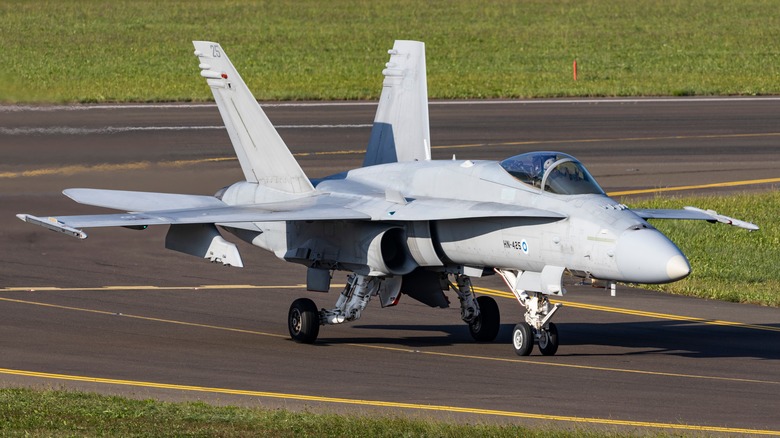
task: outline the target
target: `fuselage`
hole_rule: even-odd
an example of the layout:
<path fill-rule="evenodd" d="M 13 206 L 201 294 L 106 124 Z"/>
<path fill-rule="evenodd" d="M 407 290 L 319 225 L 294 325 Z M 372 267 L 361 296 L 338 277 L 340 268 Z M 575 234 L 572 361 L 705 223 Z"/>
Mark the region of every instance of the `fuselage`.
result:
<path fill-rule="evenodd" d="M 360 168 L 315 182 L 317 195 L 354 200 L 355 206 L 367 199 L 384 199 L 388 193 L 399 193 L 411 206 L 416 200 L 435 199 L 445 209 L 457 209 L 467 202 L 489 202 L 493 205 L 519 206 L 556 213 L 554 218 L 502 214 L 488 217 L 403 222 L 395 221 L 360 221 L 257 223 L 260 234 L 239 236 L 257 245 L 275 252 L 279 257 L 313 266 L 317 259 L 320 267 L 360 271 L 359 266 L 366 264 L 368 272 L 403 274 L 372 266 L 370 251 L 378 250 L 380 259 L 389 245 L 402 245 L 413 266 L 432 268 L 457 265 L 478 268 L 496 268 L 541 272 L 545 266 L 560 266 L 575 274 L 609 280 L 638 283 L 664 283 L 678 280 L 690 274 L 690 267 L 684 255 L 669 239 L 626 207 L 607 196 L 593 181 L 585 193 L 560 193 L 580 190 L 570 173 L 580 172 L 577 162 L 564 155 L 560 167 L 568 166 L 564 188 L 554 189 L 552 168 L 539 178 L 538 187 L 509 173 L 505 162 L 483 161 L 424 161 L 386 164 Z M 400 229 L 404 232 L 393 234 L 393 241 L 386 244 L 376 239 L 387 229 Z M 317 252 L 319 259 L 312 258 L 311 251 Z M 582 167 L 586 179 L 590 177 Z"/>

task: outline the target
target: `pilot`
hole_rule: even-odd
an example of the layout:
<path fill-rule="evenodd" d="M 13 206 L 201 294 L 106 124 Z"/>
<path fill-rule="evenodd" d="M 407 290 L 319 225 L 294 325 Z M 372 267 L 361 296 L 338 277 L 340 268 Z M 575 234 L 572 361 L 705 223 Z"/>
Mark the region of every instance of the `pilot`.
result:
<path fill-rule="evenodd" d="M 544 171 L 546 172 L 549 167 L 555 162 L 555 158 L 554 157 L 550 157 L 545 160 L 543 167 Z"/>
<path fill-rule="evenodd" d="M 539 187 L 541 186 L 541 182 L 547 169 L 551 167 L 556 161 L 554 156 L 542 156 L 538 157 L 535 157 L 534 162 L 533 182 L 535 186 Z"/>

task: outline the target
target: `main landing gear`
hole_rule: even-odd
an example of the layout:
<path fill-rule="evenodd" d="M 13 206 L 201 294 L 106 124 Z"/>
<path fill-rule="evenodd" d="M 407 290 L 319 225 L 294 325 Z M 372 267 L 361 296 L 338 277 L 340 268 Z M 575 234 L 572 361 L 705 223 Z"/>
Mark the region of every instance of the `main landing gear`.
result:
<path fill-rule="evenodd" d="M 289 309 L 288 318 L 288 328 L 292 339 L 297 342 L 310 344 L 316 341 L 319 331 L 320 325 L 329 324 L 338 324 L 359 319 L 363 311 L 372 297 L 378 294 L 383 286 L 386 279 L 382 277 L 353 274 L 348 277 L 346 286 L 340 295 L 333 309 L 327 309 L 317 310 L 315 303 L 307 298 L 301 298 L 294 301 Z"/>
<path fill-rule="evenodd" d="M 470 277 L 463 275 L 455 275 L 455 283 L 449 282 L 450 287 L 457 293 L 460 302 L 461 310 L 461 319 L 468 324 L 470 333 L 474 340 L 484 343 L 491 342 L 495 339 L 500 328 L 500 314 L 498 306 L 494 299 L 488 296 L 483 296 L 475 297 Z"/>
<path fill-rule="evenodd" d="M 556 354 L 559 344 L 558 328 L 550 321 L 555 312 L 560 308 L 561 304 L 552 305 L 549 300 L 548 295 L 540 292 L 530 292 L 517 289 L 518 278 L 522 274 L 515 271 L 496 270 L 504 279 L 521 305 L 526 308 L 525 321 L 521 322 L 514 327 L 512 335 L 512 343 L 517 356 L 527 356 L 531 354 L 534 344 L 537 344 L 542 355 L 550 356 Z M 562 287 L 559 293 L 563 293 Z"/>
<path fill-rule="evenodd" d="M 290 307 L 288 314 L 288 329 L 291 337 L 295 342 L 311 344 L 315 342 L 319 333 L 320 325 L 342 323 L 357 320 L 373 296 L 380 295 L 385 303 L 384 296 L 396 297 L 400 289 L 400 279 L 352 274 L 348 278 L 345 288 L 341 293 L 334 308 L 318 310 L 314 302 L 307 298 L 301 298 L 294 301 Z M 461 307 L 461 319 L 468 324 L 471 335 L 478 342 L 492 342 L 497 336 L 500 326 L 500 315 L 498 305 L 492 297 L 485 296 L 475 297 L 470 278 L 464 275 L 455 275 L 455 282 L 449 282 L 450 287 L 457 293 Z"/>

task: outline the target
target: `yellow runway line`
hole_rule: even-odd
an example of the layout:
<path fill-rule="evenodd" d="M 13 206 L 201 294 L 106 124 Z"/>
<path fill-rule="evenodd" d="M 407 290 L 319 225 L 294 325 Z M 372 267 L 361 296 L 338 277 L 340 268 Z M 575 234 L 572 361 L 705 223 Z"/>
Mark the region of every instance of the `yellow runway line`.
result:
<path fill-rule="evenodd" d="M 713 380 L 766 385 L 780 385 L 780 382 L 752 379 L 687 374 L 616 368 L 538 361 L 529 359 L 480 356 L 450 353 L 446 353 L 398 347 L 392 347 L 352 343 L 348 346 L 395 352 L 411 353 L 442 357 L 456 358 L 472 360 L 513 363 L 529 365 L 611 372 L 638 374 L 691 379 Z M 122 317 L 153 322 L 171 324 L 239 333 L 280 338 L 286 338 L 289 336 L 278 334 L 189 322 L 144 316 L 108 311 L 91 309 L 25 300 L 8 298 L 0 298 L 1 301 L 74 311 L 117 317 Z M 508 294 L 501 293 L 494 295 L 503 296 Z M 486 292 L 490 289 L 481 289 Z"/>
<path fill-rule="evenodd" d="M 780 435 L 780 431 L 699 425 L 695 425 L 596 418 L 540 414 L 510 411 L 428 404 L 356 399 L 273 392 L 234 389 L 126 380 L 48 373 L 0 368 L 0 374 L 48 379 L 160 389 L 267 398 L 312 402 L 330 403 L 415 410 L 447 412 L 541 420 L 615 426 L 622 426 L 706 432 L 731 433 L 757 435 Z"/>
<path fill-rule="evenodd" d="M 715 188 L 735 187 L 740 186 L 780 183 L 780 178 L 770 178 L 766 179 L 762 179 L 726 182 L 707 184 L 670 187 L 663 188 L 643 189 L 612 192 L 607 193 L 608 196 L 621 196 L 641 194 L 669 192 L 674 191 L 697 190 Z"/>

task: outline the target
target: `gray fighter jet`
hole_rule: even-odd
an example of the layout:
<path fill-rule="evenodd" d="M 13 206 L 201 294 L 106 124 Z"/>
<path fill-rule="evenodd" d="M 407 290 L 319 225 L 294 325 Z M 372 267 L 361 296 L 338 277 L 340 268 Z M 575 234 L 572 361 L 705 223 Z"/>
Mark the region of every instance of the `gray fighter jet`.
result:
<path fill-rule="evenodd" d="M 87 237 L 81 228 L 117 226 L 141 229 L 154 225 L 170 225 L 165 241 L 167 248 L 234 266 L 243 266 L 236 246 L 222 238 L 218 227 L 249 243 L 273 252 L 278 258 L 307 266 L 307 288 L 314 291 L 328 291 L 334 271 L 349 271 L 346 285 L 332 308 L 319 310 L 311 299 L 294 300 L 288 312 L 289 333 L 296 342 L 314 343 L 322 325 L 357 321 L 370 299 L 377 295 L 382 307 L 396 305 L 403 294 L 436 308 L 450 305 L 444 291 L 453 290 L 460 301 L 461 315 L 476 342 L 493 342 L 500 328 L 498 304 L 490 296 L 475 296 L 471 278 L 499 274 L 525 310 L 525 317 L 513 330 L 513 346 L 518 355 L 529 355 L 535 343 L 543 355 L 554 355 L 559 345 L 557 328 L 551 319 L 560 306 L 551 304 L 549 297 L 563 295 L 562 274 L 613 282 L 664 283 L 682 279 L 691 272 L 687 258 L 672 242 L 645 220 L 650 219 L 684 219 L 722 222 L 755 231 L 755 225 L 693 207 L 682 210 L 633 210 L 608 197 L 581 163 L 571 156 L 557 152 L 524 153 L 501 161 L 431 160 L 424 44 L 417 41 L 396 41 L 383 74 L 385 79 L 363 167 L 316 180 L 308 179 L 218 43 L 194 41 L 201 74 L 211 89 L 246 179 L 221 189 L 213 196 L 69 188 L 64 194 L 79 203 L 120 210 L 128 213 L 39 218 L 28 214 L 17 215 L 22 220 L 83 239 Z"/>

